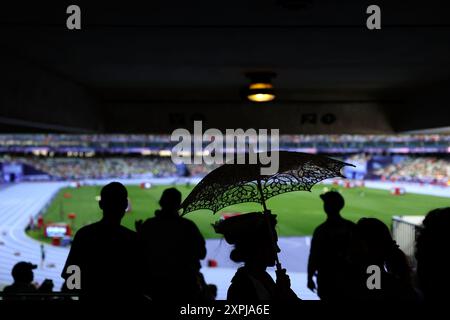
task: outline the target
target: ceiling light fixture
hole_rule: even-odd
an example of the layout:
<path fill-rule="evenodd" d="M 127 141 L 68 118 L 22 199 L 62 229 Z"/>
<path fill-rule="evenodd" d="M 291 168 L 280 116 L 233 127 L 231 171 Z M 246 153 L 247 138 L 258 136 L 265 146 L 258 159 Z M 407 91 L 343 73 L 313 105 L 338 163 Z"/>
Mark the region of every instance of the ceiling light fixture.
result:
<path fill-rule="evenodd" d="M 273 78 L 277 75 L 272 72 L 253 72 L 245 74 L 251 81 L 250 85 L 246 90 L 246 96 L 248 100 L 258 103 L 267 102 L 274 100 L 276 96 L 275 95 L 274 88 L 271 82 L 272 78 Z"/>

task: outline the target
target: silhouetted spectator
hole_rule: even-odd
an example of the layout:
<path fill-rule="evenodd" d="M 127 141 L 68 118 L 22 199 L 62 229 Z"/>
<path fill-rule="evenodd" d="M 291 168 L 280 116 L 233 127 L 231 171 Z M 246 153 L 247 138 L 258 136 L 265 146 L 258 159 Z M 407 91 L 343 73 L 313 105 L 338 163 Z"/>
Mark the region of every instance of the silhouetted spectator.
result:
<path fill-rule="evenodd" d="M 33 284 L 34 276 L 33 270 L 37 268 L 37 265 L 27 262 L 19 262 L 12 268 L 12 276 L 14 280 L 13 284 L 5 287 L 3 291 L 5 300 L 30 300 L 41 299 L 35 294 L 42 293 L 51 293 L 53 289 L 53 283 L 51 280 L 47 279 L 43 282 L 39 288 L 38 288 Z"/>
<path fill-rule="evenodd" d="M 161 209 L 155 212 L 155 217 L 147 219 L 144 223 L 137 221 L 136 226 L 142 248 L 142 252 L 145 262 L 145 269 L 147 281 L 146 288 L 146 293 L 156 300 L 205 300 L 206 285 L 200 272 L 200 260 L 205 259 L 206 253 L 205 240 L 196 225 L 191 221 L 180 216 L 178 212 L 181 202 L 182 195 L 175 187 L 164 190 L 159 202 Z"/>
<path fill-rule="evenodd" d="M 450 267 L 449 255 L 450 247 L 450 207 L 433 210 L 429 212 L 424 220 L 422 229 L 417 240 L 416 248 L 417 270 L 418 282 L 426 301 L 448 300 L 450 287 L 450 278 L 448 274 Z"/>
<path fill-rule="evenodd" d="M 81 228 L 75 235 L 62 275 L 65 280 L 71 275 L 66 273 L 68 266 L 77 264 L 81 271 L 81 296 L 90 299 L 133 299 L 139 294 L 140 274 L 137 251 L 137 236 L 135 232 L 124 227 L 120 224 L 128 204 L 126 187 L 117 182 L 113 182 L 102 188 L 99 205 L 103 212 L 103 218 L 99 221 Z"/>
<path fill-rule="evenodd" d="M 352 290 L 351 298 L 355 300 L 365 300 L 370 301 L 374 300 L 391 301 L 410 301 L 417 300 L 418 296 L 412 284 L 412 273 L 407 258 L 392 238 L 388 227 L 380 220 L 373 218 L 361 218 L 356 225 L 354 235 L 352 239 L 352 247 L 350 257 L 352 262 L 351 279 L 349 286 Z M 370 276 L 376 274 L 372 271 L 368 272 L 368 266 L 376 266 L 380 272 L 379 275 L 379 288 L 370 288 L 368 282 Z"/>
<path fill-rule="evenodd" d="M 355 224 L 352 222 L 341 217 L 340 212 L 343 208 L 345 204 L 343 197 L 337 191 L 330 191 L 320 196 L 324 204 L 324 210 L 327 215 L 327 220 L 315 229 L 312 239 L 309 259 L 308 264 L 308 288 L 314 292 L 316 289 L 316 284 L 313 278 L 315 275 L 317 279 L 317 290 L 318 296 L 323 300 L 330 300 L 341 299 L 343 292 L 346 288 L 345 275 L 348 265 L 346 258 L 350 242 L 351 234 Z"/>
<path fill-rule="evenodd" d="M 260 213 L 248 213 L 242 215 L 231 217 L 224 220 L 220 221 L 214 225 L 216 232 L 224 235 L 226 241 L 235 246 L 229 258 L 235 262 L 243 262 L 244 266 L 238 269 L 228 290 L 227 299 L 231 301 L 285 300 L 300 300 L 290 287 L 290 280 L 286 273 L 285 269 L 277 273 L 277 278 L 276 283 L 266 271 L 266 268 L 274 266 L 276 261 L 276 253 L 280 251 L 279 247 L 274 248 L 266 216 Z M 275 240 L 277 239 L 275 230 L 276 220 L 275 216 L 271 214 L 270 219 L 272 231 L 275 236 Z"/>

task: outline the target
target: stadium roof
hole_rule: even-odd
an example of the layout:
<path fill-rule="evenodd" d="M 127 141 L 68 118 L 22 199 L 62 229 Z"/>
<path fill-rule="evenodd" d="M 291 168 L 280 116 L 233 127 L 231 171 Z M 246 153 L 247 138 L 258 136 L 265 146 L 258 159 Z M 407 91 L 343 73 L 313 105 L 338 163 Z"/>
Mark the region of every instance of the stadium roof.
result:
<path fill-rule="evenodd" d="M 190 127 L 193 119 L 202 119 L 208 127 L 227 128 L 245 127 L 264 128 L 280 128 L 283 133 L 385 133 L 449 126 L 450 26 L 444 1 L 413 2 L 379 1 L 382 12 L 382 30 L 369 31 L 365 26 L 367 1 L 272 0 L 171 2 L 154 0 L 145 5 L 131 2 L 82 4 L 82 31 L 70 31 L 65 28 L 67 4 L 2 4 L 0 16 L 2 46 L 0 64 L 3 71 L 1 82 L 0 132 L 46 131 L 59 132 L 168 132 L 178 127 Z M 255 70 L 269 70 L 277 73 L 274 83 L 279 98 L 266 106 L 256 106 L 243 101 L 239 91 L 249 83 L 244 73 Z M 293 9 L 299 4 L 308 4 L 305 8 Z"/>

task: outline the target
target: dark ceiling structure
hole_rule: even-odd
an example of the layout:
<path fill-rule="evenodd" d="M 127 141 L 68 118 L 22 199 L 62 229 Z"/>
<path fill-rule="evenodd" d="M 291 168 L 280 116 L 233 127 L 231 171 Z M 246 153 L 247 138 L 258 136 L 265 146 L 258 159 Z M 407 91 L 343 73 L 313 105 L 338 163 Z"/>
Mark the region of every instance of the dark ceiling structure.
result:
<path fill-rule="evenodd" d="M 390 1 L 377 2 L 381 9 L 382 30 L 366 29 L 366 7 L 373 3 L 362 1 L 276 0 L 171 2 L 159 0 L 144 5 L 130 1 L 117 3 L 97 2 L 80 2 L 82 30 L 66 29 L 66 7 L 73 3 L 4 5 L 0 13 L 1 45 L 0 132 L 168 132 L 179 127 L 191 127 L 193 120 L 203 120 L 205 126 L 219 128 L 278 128 L 284 133 L 389 133 L 450 126 L 450 20 L 443 1 L 412 2 Z M 255 105 L 244 100 L 239 92 L 249 83 L 245 74 L 254 71 L 269 71 L 278 74 L 273 81 L 278 99 L 264 105 Z"/>

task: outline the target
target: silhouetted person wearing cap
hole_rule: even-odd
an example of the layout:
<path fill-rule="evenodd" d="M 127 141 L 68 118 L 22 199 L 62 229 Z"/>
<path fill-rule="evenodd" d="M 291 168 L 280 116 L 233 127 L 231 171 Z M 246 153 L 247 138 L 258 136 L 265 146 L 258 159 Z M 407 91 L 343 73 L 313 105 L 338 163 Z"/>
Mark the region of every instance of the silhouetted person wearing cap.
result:
<path fill-rule="evenodd" d="M 205 240 L 196 225 L 191 221 L 180 216 L 178 212 L 181 204 L 182 195 L 175 187 L 164 190 L 159 202 L 161 209 L 155 212 L 155 217 L 147 219 L 144 223 L 137 221 L 136 226 L 143 256 L 145 261 L 146 285 L 146 294 L 150 295 L 154 300 L 182 300 L 197 301 L 206 299 L 207 287 L 200 272 L 201 265 L 200 260 L 204 259 L 206 255 Z"/>
<path fill-rule="evenodd" d="M 324 210 L 327 215 L 327 220 L 316 228 L 312 237 L 308 267 L 308 288 L 313 291 L 316 290 L 316 285 L 313 278 L 315 275 L 317 280 L 317 292 L 321 300 L 335 300 L 343 297 L 343 292 L 346 288 L 345 277 L 347 270 L 347 255 L 353 228 L 356 225 L 352 222 L 343 218 L 340 213 L 345 204 L 343 197 L 337 191 L 330 191 L 320 196 L 324 204 Z"/>
<path fill-rule="evenodd" d="M 254 212 L 232 217 L 218 222 L 214 226 L 216 232 L 224 235 L 226 241 L 235 246 L 230 255 L 230 259 L 235 262 L 243 262 L 245 265 L 238 269 L 232 280 L 227 295 L 227 300 L 239 302 L 248 302 L 268 300 L 289 301 L 299 301 L 299 299 L 290 287 L 290 280 L 286 273 L 285 269 L 276 272 L 277 277 L 276 283 L 266 271 L 267 267 L 273 267 L 276 262 L 276 253 L 280 252 L 279 246 L 274 246 L 267 220 L 261 213 Z M 277 238 L 275 229 L 276 221 L 275 216 L 272 215 L 269 220 L 276 241 Z"/>
<path fill-rule="evenodd" d="M 425 301 L 443 301 L 449 299 L 450 278 L 449 274 L 450 266 L 449 251 L 450 253 L 450 207 L 432 210 L 428 213 L 423 222 L 422 230 L 420 231 L 416 246 L 417 272 L 419 286 L 423 294 Z"/>
<path fill-rule="evenodd" d="M 62 275 L 65 280 L 71 275 L 65 272 L 70 265 L 78 265 L 81 271 L 81 298 L 88 299 L 98 299 L 117 300 L 134 299 L 139 295 L 140 273 L 140 267 L 138 259 L 137 236 L 135 232 L 120 225 L 128 205 L 127 190 L 123 185 L 117 182 L 113 182 L 103 187 L 101 191 L 99 205 L 103 212 L 103 218 L 97 222 L 79 229 L 75 235 Z"/>
<path fill-rule="evenodd" d="M 33 284 L 34 276 L 33 270 L 37 268 L 37 265 L 27 262 L 19 262 L 12 268 L 12 276 L 14 280 L 13 284 L 5 287 L 3 291 L 5 300 L 29 300 L 40 299 L 36 294 L 41 293 L 50 293 L 53 289 L 53 285 L 52 281 L 47 279 L 43 282 L 39 288 L 38 288 Z"/>

